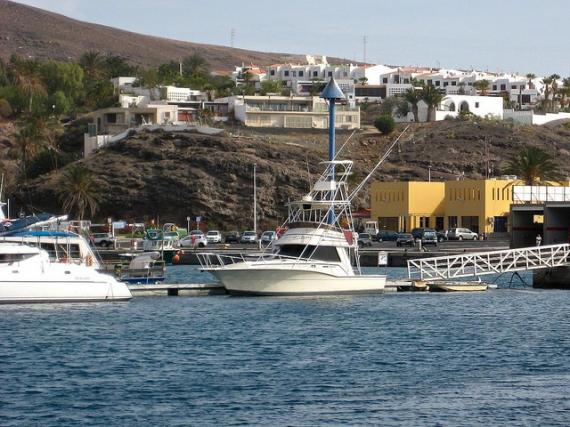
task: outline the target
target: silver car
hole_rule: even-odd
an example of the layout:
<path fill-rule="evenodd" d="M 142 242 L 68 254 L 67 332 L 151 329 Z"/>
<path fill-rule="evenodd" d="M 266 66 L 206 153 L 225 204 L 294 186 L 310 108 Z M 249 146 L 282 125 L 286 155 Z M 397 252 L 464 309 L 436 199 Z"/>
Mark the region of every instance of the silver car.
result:
<path fill-rule="evenodd" d="M 478 238 L 478 234 L 466 228 L 453 228 L 448 231 L 447 236 L 449 240 L 477 240 Z"/>

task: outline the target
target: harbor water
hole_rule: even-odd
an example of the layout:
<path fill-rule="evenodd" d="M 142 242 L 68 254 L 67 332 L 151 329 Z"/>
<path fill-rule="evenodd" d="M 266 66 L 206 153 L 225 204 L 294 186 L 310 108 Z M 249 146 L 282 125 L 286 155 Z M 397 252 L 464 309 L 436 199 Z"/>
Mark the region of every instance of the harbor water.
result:
<path fill-rule="evenodd" d="M 476 293 L 396 293 L 372 296 L 281 298 L 241 298 L 222 296 L 198 298 L 170 297 L 139 297 L 127 303 L 28 305 L 0 306 L 0 426 L 157 425 L 392 425 L 568 425 L 570 378 L 568 367 L 570 292 L 519 288 Z M 188 282 L 208 280 L 193 267 L 169 268 L 169 279 Z M 391 270 L 391 276 L 403 275 L 401 270 Z"/>

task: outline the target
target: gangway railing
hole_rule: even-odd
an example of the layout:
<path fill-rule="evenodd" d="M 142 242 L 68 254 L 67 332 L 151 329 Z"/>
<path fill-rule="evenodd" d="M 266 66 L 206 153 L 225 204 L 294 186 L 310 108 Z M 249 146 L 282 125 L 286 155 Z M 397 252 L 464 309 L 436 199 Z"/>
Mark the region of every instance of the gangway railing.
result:
<path fill-rule="evenodd" d="M 558 244 L 505 250 L 474 253 L 468 253 L 460 255 L 446 256 L 418 259 L 408 261 L 408 275 L 410 279 L 417 279 L 429 281 L 434 280 L 442 280 L 513 272 L 551 268 L 570 264 L 570 244 Z"/>

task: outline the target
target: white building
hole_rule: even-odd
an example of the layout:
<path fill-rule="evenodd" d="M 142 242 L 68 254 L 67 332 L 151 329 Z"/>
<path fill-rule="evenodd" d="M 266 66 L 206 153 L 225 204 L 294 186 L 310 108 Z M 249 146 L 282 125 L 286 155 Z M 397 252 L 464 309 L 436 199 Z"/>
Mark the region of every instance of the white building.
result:
<path fill-rule="evenodd" d="M 447 95 L 442 100 L 436 114 L 436 120 L 443 120 L 447 117 L 457 117 L 461 113 L 471 113 L 476 116 L 484 118 L 503 120 L 503 100 L 501 97 L 484 96 L 457 95 Z"/>
<path fill-rule="evenodd" d="M 234 96 L 215 100 L 214 103 L 228 105 L 228 111 L 233 113 L 235 118 L 247 126 L 258 127 L 303 128 L 313 128 L 324 129 L 328 128 L 328 107 L 324 100 L 318 97 L 292 96 L 279 96 L 269 95 L 267 96 Z M 344 129 L 358 129 L 360 125 L 360 111 L 358 107 L 352 107 L 348 105 L 338 105 L 335 118 L 337 128 Z"/>

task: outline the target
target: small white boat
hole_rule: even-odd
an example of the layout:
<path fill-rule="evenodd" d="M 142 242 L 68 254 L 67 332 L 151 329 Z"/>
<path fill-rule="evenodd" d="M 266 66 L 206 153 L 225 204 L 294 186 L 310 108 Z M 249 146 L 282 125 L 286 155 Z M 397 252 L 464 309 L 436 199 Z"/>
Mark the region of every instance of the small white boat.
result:
<path fill-rule="evenodd" d="M 119 256 L 126 257 L 131 259 L 126 269 L 120 271 L 119 281 L 131 284 L 157 284 L 163 282 L 165 278 L 166 269 L 164 261 L 161 260 L 161 254 L 158 252 L 144 252 L 142 253 L 133 253 L 119 254 Z"/>
<path fill-rule="evenodd" d="M 0 303 L 75 302 L 104 301 L 116 301 L 127 300 L 132 297 L 127 285 L 119 282 L 112 277 L 98 272 L 94 268 L 77 264 L 51 261 L 47 252 L 38 248 L 29 246 L 9 243 L 2 243 L 0 247 Z"/>
<path fill-rule="evenodd" d="M 430 282 L 428 286 L 430 292 L 480 292 L 488 290 L 488 284 L 481 282 Z"/>

